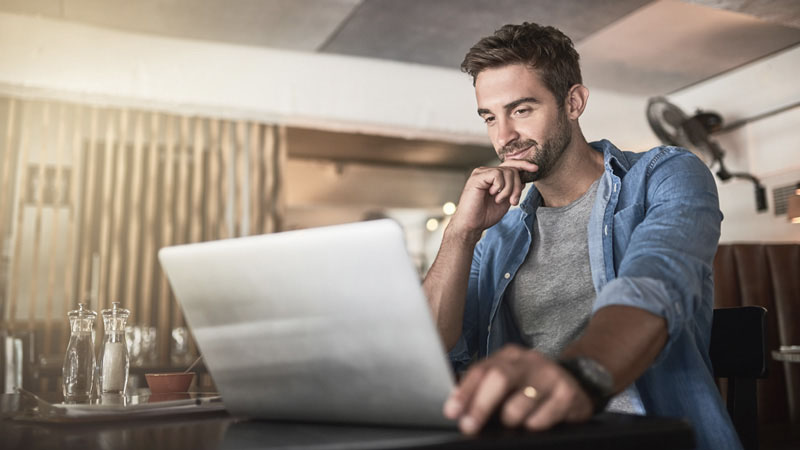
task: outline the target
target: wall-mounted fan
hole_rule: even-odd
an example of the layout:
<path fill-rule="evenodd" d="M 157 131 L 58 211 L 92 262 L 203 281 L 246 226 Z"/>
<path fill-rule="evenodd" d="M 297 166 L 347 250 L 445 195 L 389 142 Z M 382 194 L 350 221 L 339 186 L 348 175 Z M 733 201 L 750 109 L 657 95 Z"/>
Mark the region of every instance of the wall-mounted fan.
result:
<path fill-rule="evenodd" d="M 727 170 L 723 162 L 724 152 L 720 147 L 709 135 L 722 128 L 722 119 L 720 114 L 698 110 L 691 118 L 679 108 L 662 97 L 654 97 L 649 100 L 647 107 L 647 117 L 650 127 L 659 139 L 666 145 L 680 146 L 689 149 L 701 159 L 710 167 L 717 166 L 716 174 L 722 182 L 732 178 L 744 178 L 753 182 L 755 186 L 756 207 L 759 212 L 767 210 L 765 189 L 756 177 L 748 173 L 732 173 Z"/>

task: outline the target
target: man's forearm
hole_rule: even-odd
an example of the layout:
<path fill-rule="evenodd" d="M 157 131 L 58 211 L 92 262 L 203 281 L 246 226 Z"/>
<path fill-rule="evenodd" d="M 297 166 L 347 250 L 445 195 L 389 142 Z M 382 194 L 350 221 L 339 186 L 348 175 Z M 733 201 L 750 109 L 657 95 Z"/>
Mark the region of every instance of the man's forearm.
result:
<path fill-rule="evenodd" d="M 445 346 L 449 350 L 455 346 L 461 333 L 461 329 L 464 311 L 464 306 L 474 248 L 481 234 L 462 233 L 452 227 L 448 227 L 445 231 L 440 249 L 435 260 L 423 281 L 423 288 L 427 298 L 439 333 Z"/>
<path fill-rule="evenodd" d="M 614 391 L 619 392 L 623 390 L 637 379 L 652 363 L 666 344 L 668 336 L 666 320 L 661 317 L 641 309 L 629 306 L 613 305 L 598 310 L 591 319 L 583 335 L 563 352 L 561 356 L 565 358 L 580 356 L 586 356 L 598 362 L 612 374 L 614 381 Z"/>

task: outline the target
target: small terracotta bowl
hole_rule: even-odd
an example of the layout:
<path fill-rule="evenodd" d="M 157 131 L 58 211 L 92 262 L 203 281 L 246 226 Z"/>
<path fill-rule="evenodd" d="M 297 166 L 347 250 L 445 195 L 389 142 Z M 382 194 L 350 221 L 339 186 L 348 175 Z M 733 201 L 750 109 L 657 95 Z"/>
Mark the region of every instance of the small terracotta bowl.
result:
<path fill-rule="evenodd" d="M 145 374 L 146 380 L 152 394 L 187 392 L 195 376 L 195 372 L 182 373 L 184 372 L 175 372 L 173 373 L 159 373 Z"/>

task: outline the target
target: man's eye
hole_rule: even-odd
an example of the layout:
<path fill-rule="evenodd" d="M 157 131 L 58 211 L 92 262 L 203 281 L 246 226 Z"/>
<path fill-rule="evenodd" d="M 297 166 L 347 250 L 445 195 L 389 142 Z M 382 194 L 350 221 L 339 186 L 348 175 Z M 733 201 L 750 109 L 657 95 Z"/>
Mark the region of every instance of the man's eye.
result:
<path fill-rule="evenodd" d="M 514 114 L 517 115 L 523 115 L 528 113 L 532 110 L 529 108 L 522 108 L 514 111 Z"/>
<path fill-rule="evenodd" d="M 487 117 L 485 117 L 483 118 L 485 123 L 488 124 L 492 123 L 493 122 L 495 118 L 491 116 Z"/>

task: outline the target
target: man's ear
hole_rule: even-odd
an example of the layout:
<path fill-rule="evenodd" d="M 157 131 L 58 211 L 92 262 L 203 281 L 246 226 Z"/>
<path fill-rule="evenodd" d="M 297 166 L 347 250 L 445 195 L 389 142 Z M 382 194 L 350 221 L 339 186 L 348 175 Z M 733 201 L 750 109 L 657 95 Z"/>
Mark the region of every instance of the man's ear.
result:
<path fill-rule="evenodd" d="M 588 88 L 581 84 L 575 84 L 569 90 L 565 100 L 565 104 L 567 115 L 570 120 L 577 120 L 582 114 L 588 102 L 589 92 Z"/>

